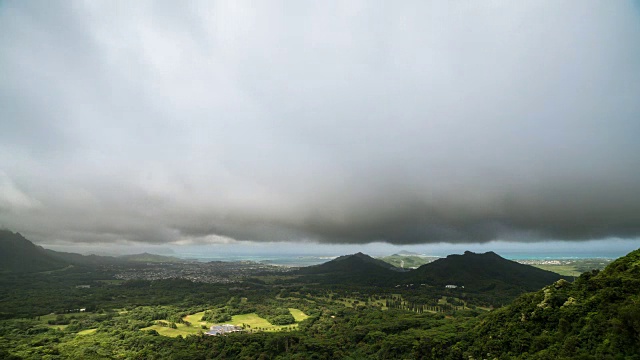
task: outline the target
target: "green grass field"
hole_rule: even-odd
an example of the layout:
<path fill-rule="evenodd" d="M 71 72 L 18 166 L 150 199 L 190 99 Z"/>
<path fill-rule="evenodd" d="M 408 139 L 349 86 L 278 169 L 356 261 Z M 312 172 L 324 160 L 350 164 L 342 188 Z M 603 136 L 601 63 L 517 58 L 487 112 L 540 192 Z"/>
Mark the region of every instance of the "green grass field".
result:
<path fill-rule="evenodd" d="M 233 316 L 230 322 L 232 325 L 242 326 L 243 324 L 248 325 L 250 330 L 271 331 L 279 331 L 285 328 L 295 328 L 299 325 L 297 323 L 283 326 L 273 325 L 263 318 L 259 316 L 255 313 L 248 313 L 250 314 L 245 314 Z"/>
<path fill-rule="evenodd" d="M 299 322 L 304 320 L 308 318 L 309 316 L 305 314 L 305 313 L 298 309 L 292 308 L 288 308 L 294 318 L 296 322 Z"/>
<path fill-rule="evenodd" d="M 94 328 L 95 329 L 91 329 L 83 330 L 78 332 L 77 335 L 89 335 L 94 333 L 98 330 Z"/>
<path fill-rule="evenodd" d="M 161 335 L 171 337 L 176 337 L 180 335 L 185 336 L 192 335 L 196 335 L 201 332 L 205 332 L 207 330 L 202 329 L 199 324 L 188 326 L 184 324 L 176 324 L 177 328 L 175 329 L 159 325 L 158 322 L 154 325 L 141 329 L 142 330 L 155 330 Z"/>
<path fill-rule="evenodd" d="M 212 326 L 212 323 L 209 323 L 205 321 L 202 321 L 202 318 L 205 312 L 204 311 L 193 314 L 189 315 L 188 315 L 183 318 L 183 320 L 187 321 L 194 325 L 200 326 L 201 325 L 205 325 L 208 327 Z"/>
<path fill-rule="evenodd" d="M 183 319 L 191 323 L 191 327 L 184 324 L 176 324 L 177 328 L 173 329 L 167 326 L 160 325 L 161 322 L 168 323 L 167 321 L 160 320 L 156 321 L 156 324 L 140 330 L 155 330 L 161 335 L 171 337 L 194 335 L 208 331 L 201 328 L 201 325 L 205 325 L 208 329 L 213 323 L 202 321 L 204 311 L 185 316 Z M 271 324 L 265 319 L 259 316 L 255 313 L 249 313 L 251 314 L 235 315 L 228 323 L 239 326 L 248 325 L 247 329 L 255 331 L 281 331 L 284 329 L 294 329 L 298 327 L 298 323 L 281 326 Z M 289 309 L 297 323 L 309 317 L 305 313 L 298 309 L 290 308 Z"/>

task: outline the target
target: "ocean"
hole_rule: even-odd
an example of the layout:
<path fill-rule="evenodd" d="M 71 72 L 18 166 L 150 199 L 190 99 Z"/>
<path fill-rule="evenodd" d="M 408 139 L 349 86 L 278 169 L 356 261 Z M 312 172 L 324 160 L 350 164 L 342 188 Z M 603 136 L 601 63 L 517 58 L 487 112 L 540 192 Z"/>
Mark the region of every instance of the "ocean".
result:
<path fill-rule="evenodd" d="M 191 253 L 181 253 L 173 255 L 174 256 L 185 259 L 192 259 L 204 262 L 217 261 L 251 261 L 280 266 L 299 267 L 316 265 L 321 264 L 336 258 L 337 256 L 330 255 L 322 256 L 298 255 L 244 255 L 240 254 L 228 255 L 207 255 Z"/>

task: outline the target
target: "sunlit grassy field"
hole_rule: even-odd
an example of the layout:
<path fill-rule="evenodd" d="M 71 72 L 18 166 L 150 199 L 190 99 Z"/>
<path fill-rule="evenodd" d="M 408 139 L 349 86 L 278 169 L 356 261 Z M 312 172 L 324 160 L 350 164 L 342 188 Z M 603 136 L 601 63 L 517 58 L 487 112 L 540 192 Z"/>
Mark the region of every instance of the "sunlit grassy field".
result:
<path fill-rule="evenodd" d="M 237 326 L 248 325 L 248 329 L 252 330 L 269 331 L 277 331 L 281 330 L 285 328 L 296 328 L 299 324 L 293 324 L 280 326 L 271 324 L 265 319 L 259 316 L 255 313 L 248 313 L 250 314 L 245 314 L 233 316 L 230 323 Z"/>
<path fill-rule="evenodd" d="M 308 318 L 309 316 L 305 314 L 305 313 L 298 309 L 292 308 L 288 308 L 294 318 L 296 322 L 299 322 L 304 320 Z"/>
<path fill-rule="evenodd" d="M 142 330 L 155 330 L 161 335 L 171 337 L 176 337 L 180 335 L 184 336 L 191 335 L 196 335 L 202 332 L 206 332 L 199 324 L 195 324 L 190 326 L 186 326 L 185 324 L 176 324 L 177 328 L 175 329 L 170 328 L 167 326 L 162 326 L 157 323 L 154 325 L 141 329 Z"/>
<path fill-rule="evenodd" d="M 191 323 L 191 327 L 184 324 L 176 323 L 176 329 L 160 325 L 161 321 L 169 325 L 168 321 L 159 320 L 153 325 L 140 330 L 155 330 L 161 335 L 171 337 L 194 335 L 207 331 L 200 326 L 204 325 L 208 328 L 214 324 L 202 320 L 205 311 L 185 316 L 183 319 Z M 248 313 L 250 314 L 235 315 L 228 323 L 239 326 L 246 325 L 248 330 L 259 331 L 277 331 L 293 329 L 297 328 L 298 323 L 280 326 L 272 324 L 265 319 L 259 316 L 255 313 Z M 299 322 L 309 317 L 305 313 L 298 309 L 292 308 L 288 308 L 296 321 Z"/>
<path fill-rule="evenodd" d="M 205 312 L 203 311 L 197 313 L 185 316 L 183 319 L 193 324 L 198 326 L 203 325 L 207 325 L 205 326 L 209 327 L 213 324 L 205 321 L 202 321 L 202 318 Z"/>

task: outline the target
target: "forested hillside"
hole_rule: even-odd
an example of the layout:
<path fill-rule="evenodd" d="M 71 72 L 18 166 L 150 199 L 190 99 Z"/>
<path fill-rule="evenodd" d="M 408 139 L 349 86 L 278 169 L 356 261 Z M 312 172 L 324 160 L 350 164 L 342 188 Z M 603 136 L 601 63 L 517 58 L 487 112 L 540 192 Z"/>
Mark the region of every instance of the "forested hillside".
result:
<path fill-rule="evenodd" d="M 534 359 L 568 358 L 597 359 L 640 359 L 640 250 L 636 250 L 610 264 L 606 269 L 582 274 L 573 284 L 561 279 L 539 291 L 521 296 L 510 305 L 489 314 L 467 335 L 461 345 L 467 348 L 470 355 L 479 358 L 488 357 Z"/>
<path fill-rule="evenodd" d="M 41 247 L 37 246 L 25 238 L 19 233 L 14 233 L 7 230 L 0 230 L 0 271 L 22 273 L 46 271 L 63 268 L 70 263 L 53 256 L 46 250 Z"/>

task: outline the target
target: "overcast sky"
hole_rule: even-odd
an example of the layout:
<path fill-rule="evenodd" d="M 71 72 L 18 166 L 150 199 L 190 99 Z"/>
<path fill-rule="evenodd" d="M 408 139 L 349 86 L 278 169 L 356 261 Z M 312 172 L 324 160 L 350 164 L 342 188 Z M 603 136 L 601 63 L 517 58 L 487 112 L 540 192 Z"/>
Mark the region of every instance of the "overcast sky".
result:
<path fill-rule="evenodd" d="M 625 239 L 638 242 L 640 228 L 640 5 L 630 1 L 337 1 L 224 1 L 10 1 L 0 1 L 0 225 L 42 243 L 133 243 L 164 244 L 232 243 L 236 241 L 411 244 L 510 241 Z"/>

